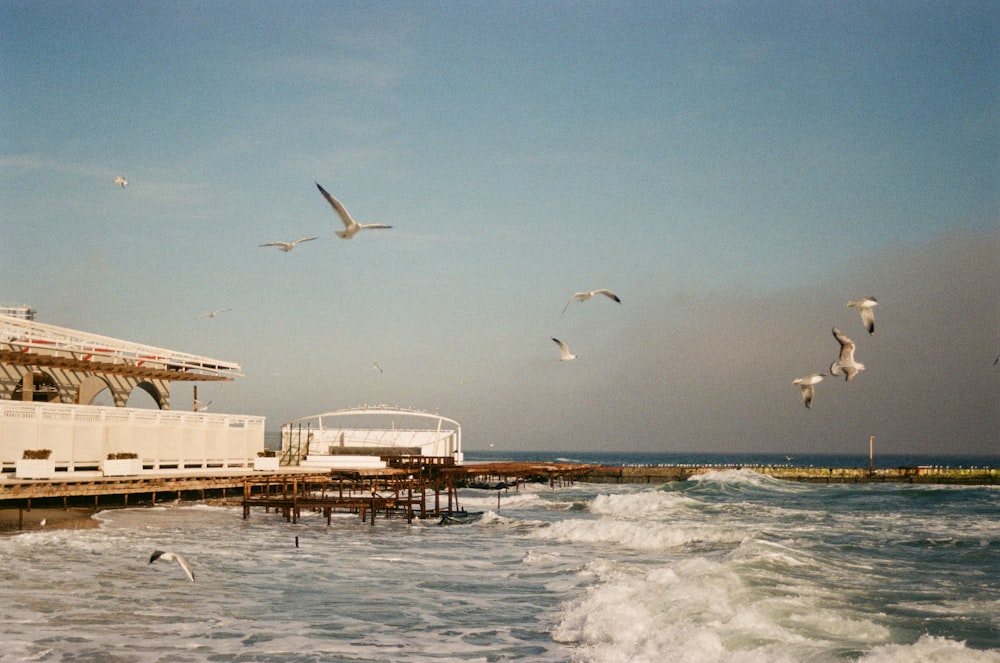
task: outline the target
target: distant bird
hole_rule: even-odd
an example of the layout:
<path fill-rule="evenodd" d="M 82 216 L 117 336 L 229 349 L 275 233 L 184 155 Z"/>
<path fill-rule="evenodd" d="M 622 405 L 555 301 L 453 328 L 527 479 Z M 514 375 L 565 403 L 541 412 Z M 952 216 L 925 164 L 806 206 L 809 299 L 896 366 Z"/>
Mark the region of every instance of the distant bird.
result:
<path fill-rule="evenodd" d="M 620 299 L 613 291 L 606 289 L 596 289 L 598 290 L 576 292 L 569 300 L 562 310 L 563 314 L 570 304 L 574 301 L 584 302 L 592 298 L 598 294 L 602 294 L 608 297 L 617 303 L 621 303 Z"/>
<path fill-rule="evenodd" d="M 269 247 L 273 246 L 278 247 L 281 252 L 289 252 L 295 248 L 300 243 L 301 243 L 318 239 L 317 237 L 306 237 L 290 242 L 275 241 L 259 245 L 259 247 Z"/>
<path fill-rule="evenodd" d="M 376 361 L 373 365 L 374 370 L 379 374 L 383 374 L 383 370 Z"/>
<path fill-rule="evenodd" d="M 45 526 L 47 522 L 46 518 L 42 518 L 39 523 L 39 526 L 43 527 Z"/>
<path fill-rule="evenodd" d="M 572 360 L 577 358 L 577 355 L 571 354 L 568 347 L 565 343 L 558 339 L 552 338 L 553 341 L 558 345 L 561 354 L 560 361 L 567 361 Z"/>
<path fill-rule="evenodd" d="M 118 175 L 114 181 L 114 185 L 115 184 L 119 185 L 124 189 L 128 184 L 127 180 L 123 177 L 124 176 Z"/>
<path fill-rule="evenodd" d="M 793 458 L 787 455 L 785 455 L 786 461 L 790 461 L 789 462 L 793 460 Z"/>
<path fill-rule="evenodd" d="M 860 314 L 864 326 L 870 334 L 874 334 L 874 314 L 872 308 L 877 305 L 877 300 L 870 296 L 847 302 L 847 307 L 856 307 Z"/>
<path fill-rule="evenodd" d="M 998 365 L 996 364 L 1000 363 L 1000 356 L 999 354 L 995 360 L 994 359 L 993 365 Z"/>
<path fill-rule="evenodd" d="M 860 371 L 866 370 L 864 365 L 856 361 L 854 357 L 855 347 L 855 343 L 835 327 L 832 331 L 833 334 L 841 346 L 839 358 L 831 364 L 830 371 L 831 375 L 838 376 L 842 370 L 846 381 L 854 379 Z"/>
<path fill-rule="evenodd" d="M 358 224 L 350 215 L 344 206 L 334 197 L 330 194 L 320 185 L 316 183 L 317 188 L 333 208 L 344 224 L 346 230 L 340 231 L 334 233 L 343 239 L 350 239 L 361 230 L 370 229 L 387 229 L 393 227 L 385 224 Z"/>
<path fill-rule="evenodd" d="M 195 319 L 205 318 L 205 317 L 209 318 L 213 318 L 220 314 L 220 313 L 233 310 L 232 308 L 220 308 L 222 309 L 217 309 L 211 312 L 203 313 L 196 317 Z"/>
<path fill-rule="evenodd" d="M 197 399 L 194 399 L 194 406 L 195 412 L 207 411 L 211 405 L 213 403 L 214 399 L 207 402 L 203 402 Z"/>
<path fill-rule="evenodd" d="M 824 374 L 811 374 L 811 375 L 793 380 L 793 384 L 800 386 L 804 404 L 806 408 L 810 408 L 814 395 L 814 385 L 823 380 L 825 376 Z M 791 459 L 786 456 L 789 461 Z"/>
<path fill-rule="evenodd" d="M 160 559 L 167 561 L 177 561 L 192 582 L 195 580 L 192 570 L 187 560 L 179 554 L 157 550 L 153 552 L 148 563 L 151 564 Z"/>

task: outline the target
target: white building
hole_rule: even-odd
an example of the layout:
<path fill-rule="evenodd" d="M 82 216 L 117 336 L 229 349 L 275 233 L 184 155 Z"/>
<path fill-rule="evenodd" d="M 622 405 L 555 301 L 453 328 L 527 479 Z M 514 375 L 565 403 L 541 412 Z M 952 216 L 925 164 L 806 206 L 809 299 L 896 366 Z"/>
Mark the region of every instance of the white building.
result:
<path fill-rule="evenodd" d="M 464 459 L 461 446 L 461 428 L 457 421 L 436 414 L 383 405 L 349 408 L 300 418 L 284 424 L 282 428 L 282 459 L 287 464 L 321 468 L 373 468 L 386 467 L 388 458 L 419 457 L 423 459 L 436 459 L 452 464 L 461 464 Z"/>
<path fill-rule="evenodd" d="M 196 382 L 231 381 L 242 374 L 239 364 L 121 340 L 36 322 L 29 307 L 6 307 L 22 311 L 22 315 L 0 315 L 0 469 L 32 479 L 19 471 L 25 451 L 49 450 L 48 467 L 53 472 L 105 471 L 111 456 L 137 455 L 133 469 L 154 470 L 253 466 L 257 453 L 264 448 L 264 417 L 170 410 L 170 384 L 175 381 Z M 151 396 L 158 410 L 126 408 L 130 394 L 139 389 Z M 91 405 L 101 393 L 108 393 L 116 407 L 102 407 Z"/>

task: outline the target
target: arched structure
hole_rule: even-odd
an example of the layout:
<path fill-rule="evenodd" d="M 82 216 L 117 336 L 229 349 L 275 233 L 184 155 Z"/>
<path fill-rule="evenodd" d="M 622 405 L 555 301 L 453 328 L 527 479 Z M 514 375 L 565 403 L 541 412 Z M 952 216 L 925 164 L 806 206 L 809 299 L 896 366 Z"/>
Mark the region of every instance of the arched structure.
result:
<path fill-rule="evenodd" d="M 380 404 L 371 406 L 367 405 L 328 412 L 295 419 L 282 425 L 282 455 L 285 463 L 331 467 L 385 466 L 385 458 L 404 456 L 449 459 L 449 462 L 461 463 L 464 459 L 461 447 L 461 427 L 457 421 L 437 414 Z"/>
<path fill-rule="evenodd" d="M 107 387 L 111 393 L 115 406 L 124 407 L 132 391 L 138 387 L 150 394 L 159 409 L 170 410 L 170 383 L 174 381 L 231 381 L 242 373 L 239 364 L 179 352 L 40 323 L 33 320 L 33 312 L 17 317 L 1 313 L 9 308 L 0 310 L 0 400 L 55 402 L 70 404 L 89 404 L 98 393 Z"/>
<path fill-rule="evenodd" d="M 231 381 L 242 373 L 238 364 L 145 345 L 36 322 L 29 307 L 0 308 L 0 473 L 14 472 L 16 478 L 49 478 L 57 472 L 99 471 L 109 476 L 124 473 L 114 466 L 118 454 L 128 453 L 135 462 L 124 474 L 140 473 L 146 469 L 154 471 L 241 467 L 255 467 L 257 453 L 264 448 L 264 417 L 170 410 L 170 386 L 173 381 L 196 382 Z M 36 467 L 38 459 L 24 456 L 26 451 L 43 449 L 49 452 L 46 467 Z M 153 407 L 129 407 L 129 397 L 134 394 L 152 398 Z M 95 399 L 107 389 L 114 407 L 94 406 Z"/>

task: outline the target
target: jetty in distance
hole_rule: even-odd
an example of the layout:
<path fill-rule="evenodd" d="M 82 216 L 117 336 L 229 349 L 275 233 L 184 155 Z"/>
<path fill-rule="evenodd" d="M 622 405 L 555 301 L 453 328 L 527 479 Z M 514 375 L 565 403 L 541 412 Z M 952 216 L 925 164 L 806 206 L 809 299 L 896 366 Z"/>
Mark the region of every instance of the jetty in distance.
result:
<path fill-rule="evenodd" d="M 693 476 L 713 471 L 732 470 L 749 470 L 778 479 L 809 483 L 892 483 L 966 485 L 1000 485 L 1000 468 L 984 467 L 963 468 L 927 466 L 891 468 L 799 467 L 779 465 L 675 465 L 664 466 L 595 467 L 586 473 L 586 481 L 602 483 L 660 483 L 674 481 L 684 481 Z"/>

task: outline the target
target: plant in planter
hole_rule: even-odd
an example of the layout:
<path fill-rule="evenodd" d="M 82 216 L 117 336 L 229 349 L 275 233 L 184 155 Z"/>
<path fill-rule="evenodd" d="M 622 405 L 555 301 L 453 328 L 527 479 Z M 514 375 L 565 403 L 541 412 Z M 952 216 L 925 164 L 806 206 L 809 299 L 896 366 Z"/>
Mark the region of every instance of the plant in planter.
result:
<path fill-rule="evenodd" d="M 40 479 L 52 478 L 55 474 L 55 462 L 50 458 L 51 454 L 51 449 L 37 449 L 33 450 L 27 449 L 23 451 L 22 458 L 16 462 L 15 467 L 15 478 Z"/>
<path fill-rule="evenodd" d="M 28 460 L 46 460 L 50 458 L 51 453 L 51 449 L 37 449 L 33 450 L 29 449 L 25 449 L 22 454 L 22 458 Z"/>
<path fill-rule="evenodd" d="M 113 452 L 107 454 L 107 458 L 102 465 L 102 473 L 106 476 L 122 476 L 139 474 L 142 470 L 142 462 L 137 454 L 133 452 Z"/>
<path fill-rule="evenodd" d="M 279 469 L 279 459 L 275 450 L 271 449 L 266 449 L 257 452 L 257 457 L 254 461 L 253 470 L 276 471 Z"/>

